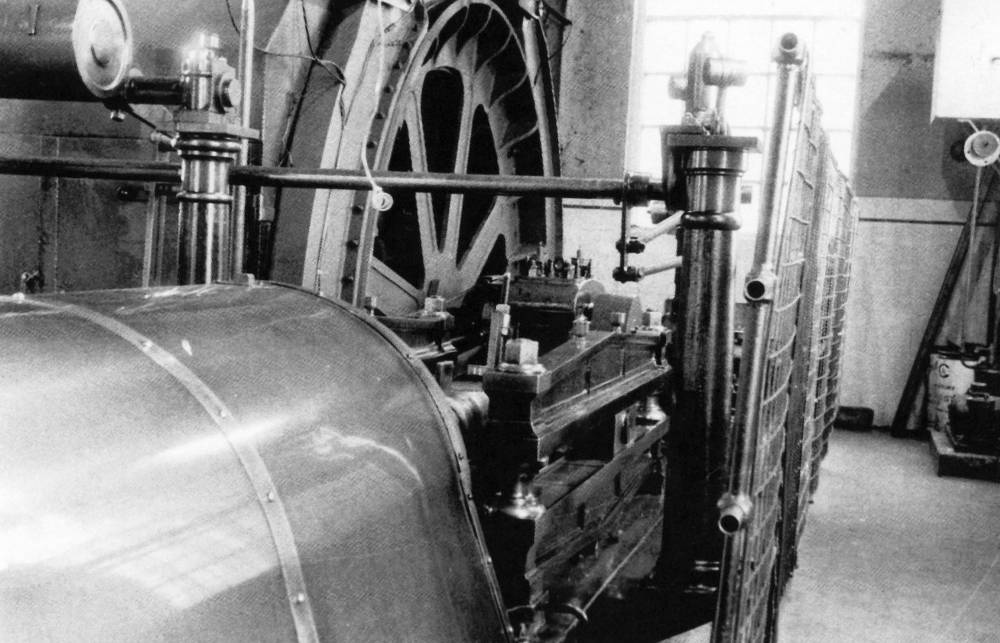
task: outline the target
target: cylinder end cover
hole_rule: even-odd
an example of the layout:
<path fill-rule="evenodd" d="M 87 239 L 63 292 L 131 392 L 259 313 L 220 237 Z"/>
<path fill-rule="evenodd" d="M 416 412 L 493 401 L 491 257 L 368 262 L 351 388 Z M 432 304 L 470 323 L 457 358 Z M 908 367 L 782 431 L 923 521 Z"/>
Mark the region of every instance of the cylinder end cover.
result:
<path fill-rule="evenodd" d="M 98 98 L 108 98 L 117 93 L 126 80 L 133 63 L 133 33 L 126 11 L 119 0 L 81 0 L 77 8 L 72 30 L 72 41 L 77 68 L 86 87 Z"/>

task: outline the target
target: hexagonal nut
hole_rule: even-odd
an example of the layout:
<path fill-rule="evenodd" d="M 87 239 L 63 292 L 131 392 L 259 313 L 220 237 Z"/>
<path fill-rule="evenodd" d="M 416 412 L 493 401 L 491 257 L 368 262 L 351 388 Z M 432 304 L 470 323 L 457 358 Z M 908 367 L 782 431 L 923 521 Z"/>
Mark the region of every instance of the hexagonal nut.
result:
<path fill-rule="evenodd" d="M 507 342 L 505 347 L 504 358 L 505 363 L 523 366 L 533 365 L 538 363 L 538 342 L 530 339 L 518 338 Z"/>
<path fill-rule="evenodd" d="M 590 321 L 581 315 L 574 321 L 572 329 L 572 334 L 574 337 L 581 338 L 586 337 L 590 329 Z"/>
<path fill-rule="evenodd" d="M 427 296 L 424 303 L 423 315 L 428 316 L 441 314 L 445 312 L 445 299 L 440 296 Z"/>

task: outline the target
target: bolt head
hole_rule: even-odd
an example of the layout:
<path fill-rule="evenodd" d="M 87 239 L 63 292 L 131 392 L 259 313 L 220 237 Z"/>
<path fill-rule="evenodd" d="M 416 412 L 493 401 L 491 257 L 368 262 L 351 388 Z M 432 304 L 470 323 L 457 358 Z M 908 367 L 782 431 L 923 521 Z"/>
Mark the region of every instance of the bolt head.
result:
<path fill-rule="evenodd" d="M 504 361 L 505 363 L 523 366 L 534 365 L 538 363 L 538 342 L 533 340 L 522 338 L 509 341 L 505 346 Z"/>

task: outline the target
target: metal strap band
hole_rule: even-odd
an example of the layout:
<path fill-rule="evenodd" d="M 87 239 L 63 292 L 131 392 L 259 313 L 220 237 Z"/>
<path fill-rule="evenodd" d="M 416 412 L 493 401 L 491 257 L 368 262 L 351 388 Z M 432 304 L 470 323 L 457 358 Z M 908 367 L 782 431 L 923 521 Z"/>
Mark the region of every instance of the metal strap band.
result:
<path fill-rule="evenodd" d="M 177 381 L 195 398 L 214 421 L 239 461 L 254 491 L 265 518 L 277 555 L 285 585 L 286 593 L 299 643 L 318 643 L 319 638 L 297 547 L 289 520 L 267 467 L 254 446 L 233 438 L 231 432 L 238 427 L 238 423 L 223 401 L 214 393 L 208 385 L 171 353 L 120 321 L 84 307 L 72 304 L 41 301 L 20 296 L 2 296 L 0 302 L 35 306 L 78 317 L 105 329 L 134 346 Z"/>

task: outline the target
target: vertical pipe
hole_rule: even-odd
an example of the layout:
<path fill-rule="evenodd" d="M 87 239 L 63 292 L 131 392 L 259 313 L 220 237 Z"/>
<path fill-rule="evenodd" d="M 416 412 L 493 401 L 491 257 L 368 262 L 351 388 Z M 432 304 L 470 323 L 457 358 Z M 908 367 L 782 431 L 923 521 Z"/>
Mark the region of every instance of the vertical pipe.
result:
<path fill-rule="evenodd" d="M 243 0 L 240 17 L 240 49 L 237 70 L 237 76 L 241 81 L 242 97 L 240 108 L 240 123 L 244 130 L 249 130 L 252 125 L 252 114 L 254 83 L 254 53 L 256 26 L 256 0 Z M 246 225 L 248 201 L 251 197 L 248 188 L 244 186 L 236 186 L 232 214 L 232 274 L 245 272 Z M 242 166 L 249 165 L 250 151 L 250 143 L 248 139 L 242 139 L 237 163 Z"/>
<path fill-rule="evenodd" d="M 177 284 L 186 285 L 199 283 L 199 275 L 204 273 L 204 260 L 205 254 L 201 250 L 201 240 L 204 235 L 204 229 L 201 224 L 202 219 L 196 203 L 182 201 L 179 206 L 177 256 Z"/>
<path fill-rule="evenodd" d="M 179 284 L 210 283 L 215 280 L 229 280 L 233 278 L 229 222 L 233 197 L 230 192 L 229 172 L 240 149 L 240 140 L 229 137 L 210 138 L 183 134 L 177 148 L 180 152 L 182 186 L 178 196 L 180 207 L 178 247 L 178 280 Z"/>
<path fill-rule="evenodd" d="M 724 474 L 731 421 L 731 406 L 734 316 L 733 293 L 733 231 L 740 225 L 734 213 L 748 148 L 757 142 L 716 135 L 681 135 L 673 140 L 669 129 L 665 133 L 664 166 L 669 168 L 672 155 L 679 155 L 677 169 L 683 176 L 687 201 L 678 240 L 682 266 L 677 279 L 677 335 L 675 363 L 678 384 L 677 405 L 671 424 L 676 427 L 667 443 L 668 467 L 666 511 L 673 518 L 664 529 L 664 554 L 661 558 L 661 575 L 677 589 L 707 594 L 714 591 L 722 542 L 714 524 L 713 510 L 725 484 Z"/>
<path fill-rule="evenodd" d="M 786 34 L 781 40 L 776 58 L 779 73 L 773 124 L 769 137 L 753 266 L 744 286 L 744 294 L 749 306 L 742 353 L 736 413 L 734 419 L 733 443 L 730 453 L 728 493 L 722 505 L 720 527 L 728 536 L 725 541 L 721 584 L 718 599 L 716 619 L 712 634 L 713 643 L 736 642 L 739 636 L 740 608 L 744 601 L 744 567 L 747 542 L 747 521 L 751 519 L 756 448 L 762 381 L 766 365 L 767 333 L 777 279 L 774 266 L 779 251 L 783 222 L 780 216 L 784 172 L 788 156 L 788 132 L 795 100 L 796 80 L 803 61 L 802 48 L 794 34 Z"/>

